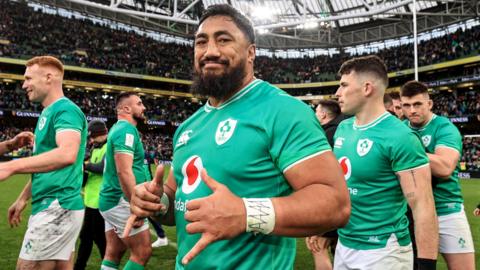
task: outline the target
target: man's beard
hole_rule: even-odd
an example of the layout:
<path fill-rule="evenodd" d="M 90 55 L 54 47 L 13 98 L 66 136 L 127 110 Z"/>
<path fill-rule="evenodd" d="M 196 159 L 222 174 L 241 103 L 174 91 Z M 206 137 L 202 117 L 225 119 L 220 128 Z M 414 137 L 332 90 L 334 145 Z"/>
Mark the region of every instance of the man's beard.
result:
<path fill-rule="evenodd" d="M 238 66 L 232 68 L 230 72 L 226 71 L 226 72 L 220 75 L 207 75 L 201 71 L 199 72 L 195 71 L 193 77 L 193 82 L 191 88 L 191 92 L 196 95 L 212 97 L 218 100 L 224 100 L 232 96 L 234 92 L 240 90 L 240 86 L 241 87 L 246 74 L 245 69 L 245 62 L 241 62 Z M 226 66 L 228 67 L 228 63 Z"/>

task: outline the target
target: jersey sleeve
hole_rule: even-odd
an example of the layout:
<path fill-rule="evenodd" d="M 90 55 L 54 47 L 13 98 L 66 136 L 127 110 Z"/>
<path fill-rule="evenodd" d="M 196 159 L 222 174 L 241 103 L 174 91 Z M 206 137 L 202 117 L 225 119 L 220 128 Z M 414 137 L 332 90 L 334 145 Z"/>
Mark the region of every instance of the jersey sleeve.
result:
<path fill-rule="evenodd" d="M 407 131 L 406 134 L 401 134 L 404 136 L 398 136 L 393 140 L 391 140 L 390 148 L 390 155 L 393 172 L 397 172 L 402 171 L 419 167 L 426 165 L 430 162 L 429 161 L 423 146 L 419 138 L 411 131 Z"/>
<path fill-rule="evenodd" d="M 461 154 L 462 150 L 462 138 L 458 130 L 454 125 L 449 122 L 446 122 L 439 126 L 441 127 L 437 130 L 435 139 L 436 143 L 435 148 L 443 147 L 450 148 L 455 150 Z"/>
<path fill-rule="evenodd" d="M 125 125 L 125 126 L 117 130 L 112 138 L 112 142 L 114 151 L 112 152 L 117 153 L 124 153 L 129 154 L 133 156 L 135 151 L 135 146 L 139 139 L 138 135 L 134 128 L 128 125 Z"/>
<path fill-rule="evenodd" d="M 300 101 L 296 100 L 292 97 L 283 96 L 283 99 L 287 99 L 285 104 L 279 108 L 279 113 L 273 117 L 272 129 L 270 135 L 270 153 L 277 167 L 283 172 L 306 159 L 322 153 L 331 149 L 321 127 L 312 110 Z"/>
<path fill-rule="evenodd" d="M 72 106 L 63 106 L 57 113 L 55 119 L 54 125 L 55 133 L 68 130 L 72 130 L 77 131 L 81 133 L 85 126 L 85 117 L 79 108 Z"/>

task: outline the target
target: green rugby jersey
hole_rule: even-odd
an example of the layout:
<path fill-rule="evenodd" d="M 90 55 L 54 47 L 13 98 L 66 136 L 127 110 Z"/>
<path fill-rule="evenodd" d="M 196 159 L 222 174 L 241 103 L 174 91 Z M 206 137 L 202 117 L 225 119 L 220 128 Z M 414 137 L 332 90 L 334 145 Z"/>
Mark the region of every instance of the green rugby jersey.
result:
<path fill-rule="evenodd" d="M 458 152 L 460 157 L 462 156 L 462 138 L 460 133 L 454 124 L 450 122 L 447 118 L 433 114 L 429 122 L 424 126 L 420 128 L 413 128 L 408 120 L 404 120 L 420 137 L 427 153 L 435 153 L 436 148 L 440 147 L 444 147 L 452 149 Z M 459 161 L 455 169 L 448 179 L 441 179 L 432 175 L 433 191 L 437 214 L 439 216 L 445 215 L 462 211 L 463 199 L 459 182 L 458 174 L 460 167 Z"/>
<path fill-rule="evenodd" d="M 176 132 L 173 140 L 174 146 L 173 171 L 177 186 L 175 198 L 175 215 L 178 243 L 178 253 L 176 261 L 176 269 L 292 269 L 295 257 L 296 247 L 295 238 L 249 233 L 244 233 L 231 240 L 224 240 L 211 244 L 186 266 L 181 265 L 181 260 L 200 238 L 200 234 L 188 234 L 185 229 L 187 222 L 184 217 L 186 203 L 191 200 L 208 196 L 213 192 L 202 182 L 200 173 L 204 167 L 211 177 L 224 184 L 238 197 L 257 198 L 287 196 L 294 191 L 282 174 L 291 166 L 303 160 L 326 151 L 330 151 L 330 147 L 312 110 L 300 101 L 262 80 L 255 80 L 219 107 L 211 107 L 208 103 L 182 124 Z"/>
<path fill-rule="evenodd" d="M 76 131 L 80 133 L 81 137 L 80 145 L 75 163 L 60 169 L 48 172 L 32 174 L 32 214 L 35 214 L 49 207 L 52 202 L 57 198 L 62 208 L 73 210 L 80 210 L 84 208 L 81 192 L 83 177 L 83 159 L 85 154 L 87 131 L 87 124 L 85 116 L 79 107 L 66 97 L 62 97 L 43 109 L 36 126 L 35 131 L 35 141 L 33 155 L 38 155 L 52 150 L 58 147 L 56 143 L 56 134 L 65 131 Z"/>
<path fill-rule="evenodd" d="M 425 152 L 416 135 L 399 120 L 386 111 L 385 113 L 367 125 L 360 126 L 354 125 L 355 117 L 345 120 L 339 125 L 335 134 L 334 152 L 344 172 L 351 199 L 351 214 L 349 222 L 345 227 L 338 230 L 339 240 L 343 245 L 353 249 L 364 250 L 381 248 L 385 247 L 389 237 L 394 234 L 398 240 L 400 245 L 404 246 L 410 244 L 410 238 L 408 230 L 408 221 L 405 215 L 407 204 L 403 194 L 399 180 L 396 175 L 397 172 L 428 165 L 428 159 Z"/>
<path fill-rule="evenodd" d="M 123 195 L 124 200 L 130 201 L 125 196 L 123 192 L 117 175 L 117 171 L 114 156 L 117 153 L 125 153 L 133 156 L 132 170 L 135 177 L 136 185 L 147 181 L 144 168 L 144 151 L 142 142 L 137 128 L 126 120 L 118 120 L 116 124 L 112 126 L 108 134 L 107 141 L 107 150 L 105 156 L 105 164 L 102 187 L 100 193 L 99 207 L 100 211 L 106 211 L 116 206 Z"/>

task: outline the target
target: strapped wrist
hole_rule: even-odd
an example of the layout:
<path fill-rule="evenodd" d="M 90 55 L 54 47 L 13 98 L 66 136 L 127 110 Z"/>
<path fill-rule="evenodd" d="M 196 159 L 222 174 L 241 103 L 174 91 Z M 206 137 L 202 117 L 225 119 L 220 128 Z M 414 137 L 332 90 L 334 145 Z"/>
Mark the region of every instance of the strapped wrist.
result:
<path fill-rule="evenodd" d="M 155 213 L 155 216 L 165 216 L 167 213 L 168 212 L 170 203 L 169 204 L 169 199 L 168 195 L 164 192 L 161 197 L 160 203 L 166 206 L 166 208 L 165 210 L 161 210 Z"/>
<path fill-rule="evenodd" d="M 270 234 L 274 230 L 275 224 L 275 213 L 272 201 L 268 198 L 242 198 L 246 209 L 246 232 L 250 232 L 266 234 Z"/>

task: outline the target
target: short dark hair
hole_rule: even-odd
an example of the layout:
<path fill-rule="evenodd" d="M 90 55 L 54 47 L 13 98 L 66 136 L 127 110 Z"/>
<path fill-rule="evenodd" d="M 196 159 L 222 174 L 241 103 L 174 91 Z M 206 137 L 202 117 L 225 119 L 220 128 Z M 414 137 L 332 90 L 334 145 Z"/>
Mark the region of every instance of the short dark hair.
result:
<path fill-rule="evenodd" d="M 333 100 L 320 100 L 318 106 L 322 106 L 322 109 L 324 109 L 330 114 L 334 117 L 338 116 L 341 112 L 341 109 L 337 101 Z"/>
<path fill-rule="evenodd" d="M 387 107 L 388 107 L 392 105 L 393 103 L 392 98 L 389 94 L 385 93 L 384 95 L 383 102 L 386 108 Z"/>
<path fill-rule="evenodd" d="M 138 96 L 138 94 L 134 92 L 122 92 L 117 96 L 116 101 L 116 106 L 117 108 L 119 104 L 124 100 L 132 96 Z"/>
<path fill-rule="evenodd" d="M 398 92 L 392 92 L 388 94 L 390 95 L 390 97 L 394 100 L 400 100 L 400 93 Z"/>
<path fill-rule="evenodd" d="M 235 24 L 245 35 L 251 44 L 255 44 L 255 33 L 252 22 L 243 14 L 239 11 L 233 7 L 227 4 L 219 4 L 215 5 L 210 5 L 203 13 L 199 21 L 200 26 L 207 18 L 215 16 L 226 16 L 231 18 Z"/>
<path fill-rule="evenodd" d="M 338 75 L 341 76 L 345 74 L 349 74 L 353 71 L 360 73 L 371 73 L 378 77 L 388 87 L 388 75 L 387 68 L 383 60 L 379 57 L 375 55 L 368 56 L 353 58 L 343 63 L 338 72 Z"/>
<path fill-rule="evenodd" d="M 411 97 L 415 96 L 419 94 L 427 94 L 428 96 L 428 87 L 423 83 L 418 81 L 412 80 L 413 81 L 409 81 L 402 86 L 401 89 L 400 95 L 403 97 Z"/>

